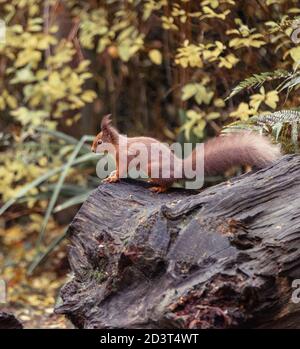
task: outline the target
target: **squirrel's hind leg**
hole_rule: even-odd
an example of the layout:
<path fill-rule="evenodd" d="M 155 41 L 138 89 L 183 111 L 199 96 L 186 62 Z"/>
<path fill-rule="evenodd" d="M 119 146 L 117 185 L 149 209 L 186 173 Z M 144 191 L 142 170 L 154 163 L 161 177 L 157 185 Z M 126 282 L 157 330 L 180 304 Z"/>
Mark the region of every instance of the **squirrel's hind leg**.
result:
<path fill-rule="evenodd" d="M 154 192 L 155 193 L 162 193 L 167 191 L 168 189 L 168 187 L 162 186 L 152 186 L 154 187 L 150 187 L 150 191 Z"/>

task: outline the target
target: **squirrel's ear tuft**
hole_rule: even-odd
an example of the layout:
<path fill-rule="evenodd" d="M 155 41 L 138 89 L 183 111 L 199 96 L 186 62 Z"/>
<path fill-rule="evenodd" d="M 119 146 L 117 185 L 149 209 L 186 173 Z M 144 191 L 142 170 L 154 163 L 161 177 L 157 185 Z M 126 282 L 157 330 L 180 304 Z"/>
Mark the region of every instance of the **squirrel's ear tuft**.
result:
<path fill-rule="evenodd" d="M 105 115 L 102 119 L 101 126 L 102 136 L 107 140 L 110 142 L 117 142 L 118 138 L 118 132 L 111 124 L 111 117 L 110 119 L 111 114 L 107 115 Z"/>
<path fill-rule="evenodd" d="M 107 130 L 111 123 L 111 114 L 107 114 L 109 115 L 105 115 L 102 119 L 101 126 L 101 130 L 103 131 Z"/>

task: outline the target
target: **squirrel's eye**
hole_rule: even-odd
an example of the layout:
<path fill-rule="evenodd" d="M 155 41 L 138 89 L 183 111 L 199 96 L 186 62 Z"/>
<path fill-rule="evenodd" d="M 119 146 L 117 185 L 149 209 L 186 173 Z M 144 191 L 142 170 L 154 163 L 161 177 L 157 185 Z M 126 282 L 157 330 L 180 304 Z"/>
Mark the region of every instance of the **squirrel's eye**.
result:
<path fill-rule="evenodd" d="M 102 144 L 102 140 L 98 140 L 97 143 L 98 145 Z"/>

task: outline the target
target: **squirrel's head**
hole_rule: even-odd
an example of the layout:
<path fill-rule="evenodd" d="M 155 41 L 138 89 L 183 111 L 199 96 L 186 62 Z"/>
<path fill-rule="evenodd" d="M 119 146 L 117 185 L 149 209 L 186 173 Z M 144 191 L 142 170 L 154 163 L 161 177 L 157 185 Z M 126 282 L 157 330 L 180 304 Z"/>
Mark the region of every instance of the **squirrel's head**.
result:
<path fill-rule="evenodd" d="M 112 145 L 116 145 L 118 136 L 118 133 L 116 129 L 111 125 L 111 121 L 110 114 L 105 116 L 102 119 L 101 126 L 101 130 L 96 136 L 93 142 L 91 149 L 93 152 L 100 153 L 106 150 L 107 150 L 107 145 L 112 144 Z"/>

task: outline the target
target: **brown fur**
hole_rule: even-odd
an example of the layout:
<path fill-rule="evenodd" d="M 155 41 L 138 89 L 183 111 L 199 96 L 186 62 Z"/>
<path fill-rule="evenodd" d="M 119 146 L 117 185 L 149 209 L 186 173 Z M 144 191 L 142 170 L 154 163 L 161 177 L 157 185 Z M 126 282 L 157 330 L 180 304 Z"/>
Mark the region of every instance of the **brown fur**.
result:
<path fill-rule="evenodd" d="M 273 145 L 268 138 L 252 133 L 240 133 L 238 134 L 232 134 L 225 136 L 220 136 L 207 141 L 204 145 L 204 171 L 206 175 L 211 175 L 221 173 L 234 166 L 249 165 L 252 167 L 261 168 L 268 166 L 281 156 L 280 150 L 278 145 Z M 192 156 L 185 161 L 192 161 L 193 166 L 196 160 L 195 157 L 195 152 L 193 152 Z"/>
<path fill-rule="evenodd" d="M 280 151 L 278 146 L 272 144 L 268 139 L 257 134 L 249 133 L 239 133 L 213 138 L 204 144 L 204 173 L 207 175 L 221 173 L 234 166 L 241 165 L 249 165 L 253 167 L 260 168 L 264 167 L 270 164 L 280 157 Z M 138 155 L 138 149 L 132 151 L 135 144 L 143 144 L 151 155 L 150 148 L 154 145 L 158 146 L 161 152 L 159 158 L 150 158 L 144 170 L 148 174 L 150 178 L 149 182 L 157 185 L 150 189 L 156 192 L 162 192 L 167 190 L 175 181 L 180 180 L 174 176 L 174 168 L 182 168 L 184 164 L 192 162 L 193 167 L 195 167 L 196 155 L 195 151 L 186 159 L 183 160 L 174 155 L 164 144 L 153 138 L 145 137 L 132 137 L 127 139 L 128 149 L 124 149 L 119 150 L 127 156 L 128 163 Z M 104 181 L 111 182 L 116 182 L 129 169 L 124 167 L 119 159 L 118 146 L 122 137 L 118 132 L 111 124 L 111 120 L 109 114 L 103 118 L 101 125 L 101 131 L 94 139 L 91 150 L 95 152 L 101 148 L 101 142 L 114 144 L 116 152 L 116 170 Z M 164 157 L 171 158 L 171 171 L 170 178 L 164 178 L 160 175 L 156 179 L 150 172 L 151 165 L 161 172 L 164 165 Z M 130 154 L 128 148 L 131 149 Z"/>

